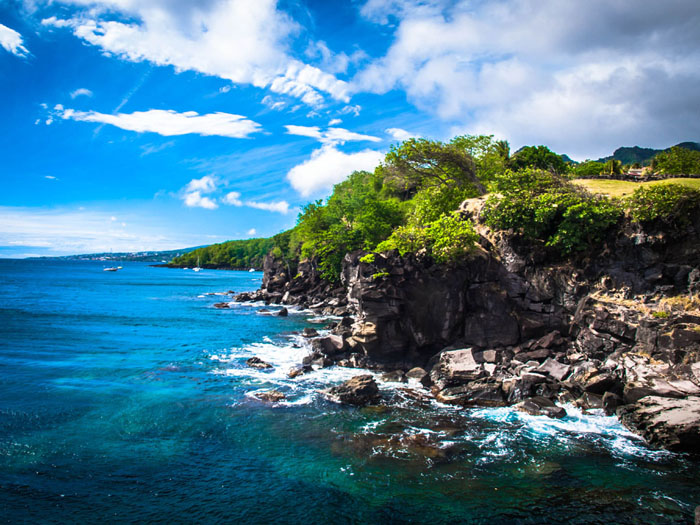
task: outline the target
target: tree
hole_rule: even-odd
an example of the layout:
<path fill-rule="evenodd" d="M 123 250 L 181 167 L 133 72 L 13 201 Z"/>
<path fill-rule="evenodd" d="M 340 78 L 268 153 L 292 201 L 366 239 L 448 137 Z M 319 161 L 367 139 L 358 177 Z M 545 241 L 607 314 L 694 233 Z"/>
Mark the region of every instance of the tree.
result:
<path fill-rule="evenodd" d="M 621 174 L 622 172 L 622 162 L 618 160 L 614 159 L 609 159 L 604 165 L 603 173 L 608 175 Z"/>
<path fill-rule="evenodd" d="M 571 172 L 575 178 L 579 178 L 594 177 L 598 176 L 604 172 L 605 167 L 604 163 L 599 162 L 590 160 L 587 160 L 572 167 Z"/>
<path fill-rule="evenodd" d="M 459 187 L 469 191 L 475 195 L 485 193 L 486 189 L 477 177 L 474 159 L 466 150 L 463 143 L 456 139 L 448 144 L 421 138 L 412 138 L 392 147 L 385 159 L 383 170 L 386 177 L 399 188 L 405 191 L 414 192 L 421 188 L 445 186 L 450 187 Z"/>
<path fill-rule="evenodd" d="M 526 146 L 517 151 L 511 158 L 510 161 L 512 168 L 518 170 L 527 168 L 531 168 L 544 170 L 559 174 L 565 174 L 568 170 L 568 166 L 561 156 L 551 151 L 548 147 L 540 145 L 541 146 Z"/>
<path fill-rule="evenodd" d="M 682 174 L 688 175 L 693 174 L 700 174 L 700 151 L 696 151 L 676 146 L 660 153 L 655 157 L 656 167 L 660 173 L 671 175 Z"/>

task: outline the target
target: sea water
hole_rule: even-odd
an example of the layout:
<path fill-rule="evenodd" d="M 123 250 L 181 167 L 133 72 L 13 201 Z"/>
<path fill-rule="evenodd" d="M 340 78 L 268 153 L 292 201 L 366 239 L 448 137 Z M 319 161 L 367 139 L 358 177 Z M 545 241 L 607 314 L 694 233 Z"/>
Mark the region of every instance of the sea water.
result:
<path fill-rule="evenodd" d="M 308 343 L 298 333 L 309 325 L 323 332 L 330 320 L 313 316 L 311 312 L 292 310 L 287 318 L 273 315 L 280 307 L 232 303 L 228 309 L 215 309 L 214 303 L 233 301 L 228 292 L 252 291 L 260 286 L 261 273 L 157 268 L 129 261 L 117 272 L 103 272 L 103 262 L 28 260 L 0 260 L 0 519 L 8 523 L 180 522 L 193 523 L 689 523 L 700 500 L 700 459 L 652 449 L 613 418 L 568 407 L 568 416 L 560 420 L 529 416 L 509 408 L 465 410 L 439 404 L 420 385 L 379 382 L 385 405 L 352 409 L 327 402 L 318 390 L 367 371 L 333 367 L 290 379 L 286 372 L 308 353 Z M 254 393 L 272 389 L 283 392 L 287 399 L 274 405 L 257 400 Z M 249 368 L 244 362 L 254 355 L 273 365 L 268 371 Z"/>

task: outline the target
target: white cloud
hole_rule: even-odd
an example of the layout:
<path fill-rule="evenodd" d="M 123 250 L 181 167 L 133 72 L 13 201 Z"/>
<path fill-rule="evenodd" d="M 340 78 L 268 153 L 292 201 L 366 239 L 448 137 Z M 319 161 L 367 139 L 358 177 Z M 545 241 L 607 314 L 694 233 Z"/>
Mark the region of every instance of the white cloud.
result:
<path fill-rule="evenodd" d="M 353 81 L 352 90 L 385 93 L 393 89 L 403 89 L 412 103 L 454 125 L 453 132 L 494 133 L 519 144 L 544 144 L 579 156 L 609 154 L 611 146 L 636 143 L 660 146 L 700 136 L 700 95 L 697 89 L 700 80 L 700 11 L 697 0 L 614 2 L 598 0 L 583 2 L 562 2 L 558 0 L 504 0 L 496 2 L 480 2 L 436 0 L 368 0 L 360 12 L 377 23 L 397 23 L 394 41 L 387 52 L 359 73 Z"/>
<path fill-rule="evenodd" d="M 379 152 L 371 150 L 365 150 L 355 153 L 348 154 L 340 151 L 333 145 L 325 145 L 313 152 L 311 158 L 292 168 L 287 174 L 287 178 L 294 189 L 306 197 L 320 192 L 329 190 L 333 185 L 343 180 L 354 171 L 363 170 L 373 170 L 385 157 Z"/>
<path fill-rule="evenodd" d="M 207 209 L 215 209 L 219 207 L 213 199 L 202 194 L 210 194 L 217 191 L 217 182 L 212 176 L 204 176 L 201 178 L 192 180 L 181 190 L 180 195 L 184 203 L 188 207 L 199 207 Z"/>
<path fill-rule="evenodd" d="M 184 194 L 183 199 L 186 206 L 191 207 L 199 207 L 207 209 L 215 209 L 219 206 L 210 198 L 202 195 L 200 191 L 193 191 L 188 193 Z"/>
<path fill-rule="evenodd" d="M 288 42 L 299 30 L 299 26 L 287 15 L 277 9 L 277 0 L 227 0 L 190 2 L 159 0 L 59 0 L 63 3 L 84 8 L 69 19 L 47 18 L 41 22 L 46 26 L 71 29 L 76 37 L 101 48 L 107 53 L 132 62 L 147 61 L 160 66 L 173 66 L 177 71 L 190 70 L 226 79 L 238 84 L 247 84 L 299 98 L 309 105 L 320 105 L 326 95 L 346 103 L 349 99 L 346 83 L 316 67 L 305 64 L 288 55 Z M 123 21 L 115 21 L 113 12 L 121 13 Z"/>
<path fill-rule="evenodd" d="M 418 135 L 409 132 L 403 129 L 399 128 L 389 128 L 384 131 L 388 134 L 394 139 L 400 141 L 404 141 L 408 139 L 413 137 L 417 137 Z"/>
<path fill-rule="evenodd" d="M 233 191 L 228 193 L 222 198 L 222 202 L 226 204 L 236 206 L 238 207 L 243 206 L 243 202 L 240 200 L 241 194 L 238 192 Z"/>
<path fill-rule="evenodd" d="M 328 126 L 335 126 L 342 123 L 342 120 L 337 118 L 336 118 L 329 120 Z"/>
<path fill-rule="evenodd" d="M 257 230 L 255 228 L 251 228 L 251 229 L 247 231 L 247 235 L 252 236 L 257 234 Z"/>
<path fill-rule="evenodd" d="M 221 200 L 222 203 L 238 207 L 244 206 L 257 209 L 286 214 L 289 212 L 289 204 L 285 200 L 274 202 L 243 201 L 241 198 L 241 192 L 233 191 L 226 194 Z"/>
<path fill-rule="evenodd" d="M 79 88 L 70 93 L 71 100 L 72 99 L 74 99 L 80 96 L 92 97 L 94 93 L 90 90 L 86 88 Z"/>
<path fill-rule="evenodd" d="M 92 111 L 87 112 L 61 108 L 57 105 L 58 114 L 64 119 L 68 119 L 86 122 L 95 122 L 112 125 L 126 130 L 138 132 L 153 132 L 165 136 L 196 134 L 207 136 L 220 136 L 234 138 L 245 138 L 254 133 L 261 131 L 261 125 L 243 116 L 220 112 L 201 115 L 193 111 L 179 113 L 173 110 L 161 110 L 155 109 L 127 114 L 122 113 L 112 114 L 105 114 Z"/>
<path fill-rule="evenodd" d="M 0 45 L 7 51 L 17 56 L 22 57 L 26 56 L 30 53 L 25 46 L 24 48 L 22 36 L 16 31 L 0 23 Z"/>
<path fill-rule="evenodd" d="M 45 175 L 47 176 L 44 176 L 44 178 L 51 180 L 60 180 L 55 176 L 49 175 Z"/>
<path fill-rule="evenodd" d="M 293 135 L 304 136 L 314 138 L 318 140 L 323 144 L 333 145 L 338 144 L 342 144 L 349 141 L 363 141 L 378 142 L 382 139 L 373 136 L 356 133 L 342 128 L 330 127 L 323 132 L 318 126 L 308 126 L 286 125 L 287 133 Z"/>
<path fill-rule="evenodd" d="M 289 203 L 283 200 L 282 201 L 272 202 L 266 202 L 246 201 L 244 205 L 252 208 L 285 214 L 289 212 Z"/>
<path fill-rule="evenodd" d="M 211 193 L 217 190 L 217 184 L 215 179 L 211 176 L 204 176 L 199 179 L 194 179 L 189 182 L 185 187 L 185 192 L 199 191 L 203 193 Z"/>

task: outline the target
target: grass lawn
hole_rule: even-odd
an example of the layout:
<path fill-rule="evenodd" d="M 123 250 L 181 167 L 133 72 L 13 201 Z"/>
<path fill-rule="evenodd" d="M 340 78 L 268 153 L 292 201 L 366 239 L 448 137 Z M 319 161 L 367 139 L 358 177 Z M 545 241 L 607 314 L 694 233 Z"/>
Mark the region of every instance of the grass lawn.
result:
<path fill-rule="evenodd" d="M 629 195 L 640 186 L 674 183 L 682 184 L 691 188 L 700 190 L 700 178 L 671 178 L 660 181 L 653 181 L 640 183 L 614 180 L 596 179 L 575 179 L 572 182 L 583 187 L 592 193 L 607 195 L 611 197 L 621 197 Z"/>

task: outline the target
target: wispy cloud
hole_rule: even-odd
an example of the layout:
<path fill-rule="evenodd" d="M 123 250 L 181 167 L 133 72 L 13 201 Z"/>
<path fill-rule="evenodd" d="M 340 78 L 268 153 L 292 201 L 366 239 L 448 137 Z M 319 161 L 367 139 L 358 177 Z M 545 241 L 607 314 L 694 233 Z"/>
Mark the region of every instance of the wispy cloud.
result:
<path fill-rule="evenodd" d="M 277 93 L 301 99 L 304 103 L 314 106 L 322 104 L 325 97 L 345 102 L 349 101 L 347 83 L 320 69 L 291 57 L 288 52 L 289 40 L 298 32 L 299 26 L 286 14 L 278 9 L 276 0 L 258 0 L 253 4 L 248 0 L 225 0 L 214 2 L 145 2 L 130 0 L 94 0 L 88 3 L 83 0 L 62 0 L 63 3 L 72 4 L 80 9 L 71 19 L 48 17 L 41 22 L 46 26 L 71 29 L 74 35 L 87 43 L 100 47 L 104 52 L 132 62 L 146 61 L 161 66 L 173 66 L 177 71 L 190 70 L 226 79 L 238 84 L 248 84 Z M 117 21 L 106 15 L 120 12 L 128 21 Z"/>
<path fill-rule="evenodd" d="M 4 48 L 7 51 L 19 57 L 27 56 L 29 52 L 23 44 L 23 38 L 18 32 L 0 23 L 0 46 Z"/>
<path fill-rule="evenodd" d="M 238 207 L 246 207 L 284 214 L 290 213 L 290 204 L 285 200 L 278 201 L 263 202 L 252 200 L 243 200 L 240 192 L 236 191 L 231 191 L 220 197 L 216 196 L 221 194 L 221 189 L 226 186 L 226 182 L 222 182 L 211 176 L 205 176 L 199 179 L 193 179 L 181 190 L 180 195 L 186 206 L 191 207 L 199 207 L 212 210 L 217 209 L 220 203 L 227 205 Z"/>
<path fill-rule="evenodd" d="M 70 93 L 71 100 L 81 96 L 89 97 L 93 97 L 93 92 L 90 90 L 86 88 L 78 88 Z"/>
<path fill-rule="evenodd" d="M 113 221 L 114 214 L 95 210 L 59 208 L 54 209 L 0 206 L 0 246 L 13 247 L 6 252 L 13 255 L 36 251 L 32 248 L 42 248 L 41 253 L 55 255 L 117 251 L 136 251 L 173 249 L 199 244 L 201 239 L 189 236 L 174 234 L 152 225 L 152 221 L 137 217 L 131 217 L 127 220 Z"/>
<path fill-rule="evenodd" d="M 122 113 L 112 114 L 106 114 L 93 111 L 80 111 L 59 106 L 55 107 L 61 119 L 87 122 L 93 122 L 112 125 L 126 130 L 138 132 L 151 132 L 166 136 L 193 134 L 208 136 L 219 136 L 233 138 L 245 138 L 262 130 L 261 125 L 243 116 L 220 112 L 201 115 L 193 111 L 179 113 L 173 110 L 163 110 L 155 109 L 127 114 Z"/>
<path fill-rule="evenodd" d="M 394 140 L 402 141 L 406 140 L 410 138 L 420 136 L 412 133 L 400 128 L 389 128 L 385 130 L 387 134 L 391 136 Z"/>
<path fill-rule="evenodd" d="M 325 130 L 321 130 L 318 126 L 314 126 L 285 125 L 288 134 L 314 138 L 323 144 L 333 145 L 338 144 L 343 144 L 349 141 L 361 141 L 380 142 L 380 138 L 368 135 L 356 133 L 342 128 L 330 127 Z"/>

